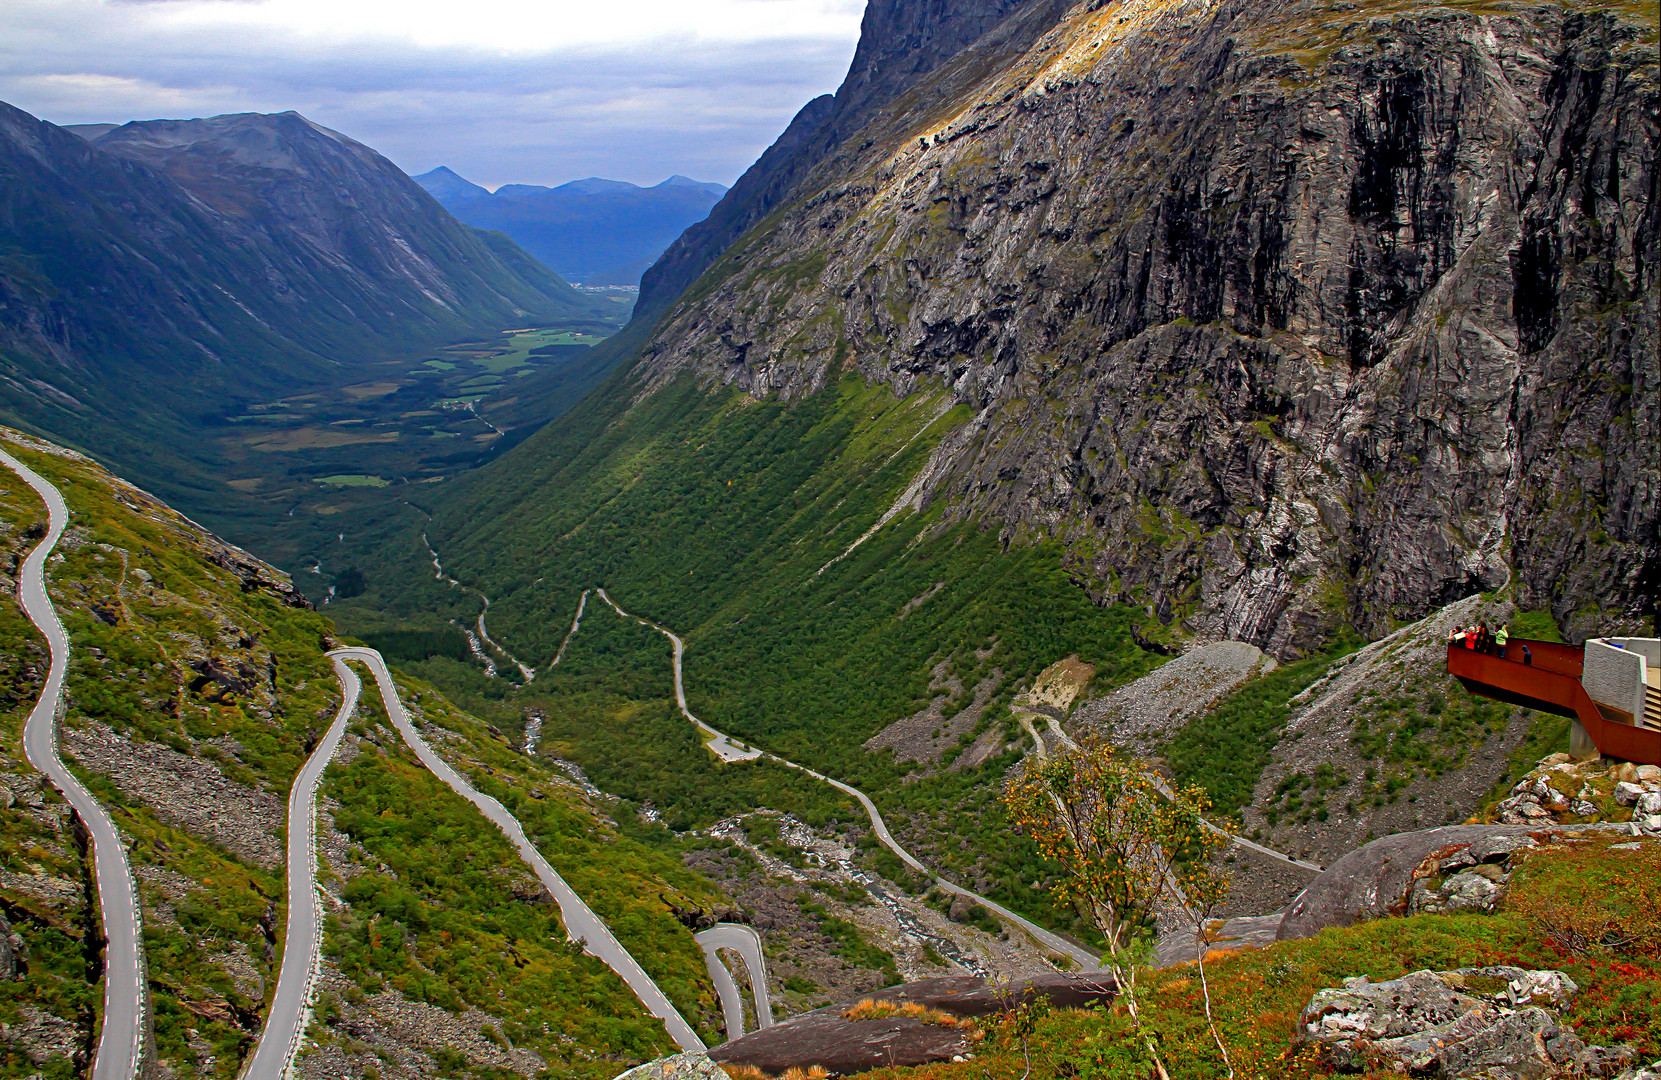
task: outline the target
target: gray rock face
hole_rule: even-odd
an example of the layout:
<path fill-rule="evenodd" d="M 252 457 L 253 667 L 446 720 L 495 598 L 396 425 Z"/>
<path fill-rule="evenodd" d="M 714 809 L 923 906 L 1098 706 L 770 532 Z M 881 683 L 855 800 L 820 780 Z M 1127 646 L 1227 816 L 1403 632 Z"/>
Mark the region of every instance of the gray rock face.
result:
<path fill-rule="evenodd" d="M 1289 1 L 1078 5 L 1055 21 L 1028 1 L 970 51 L 924 75 L 804 174 L 776 214 L 707 272 L 658 325 L 637 373 L 651 385 L 687 371 L 761 395 L 808 395 L 852 369 L 897 391 L 948 395 L 975 411 L 926 464 L 911 502 L 1004 522 L 1009 538 L 1046 536 L 1068 546 L 1075 575 L 1100 598 L 1141 604 L 1179 638 L 1246 641 L 1288 657 L 1350 620 L 1371 633 L 1514 577 L 1526 606 L 1549 606 L 1577 633 L 1648 610 L 1659 505 L 1649 448 L 1661 441 L 1655 244 L 1657 61 L 1631 16 L 1538 7 L 1499 14 L 1436 7 L 1383 15 Z"/>
<path fill-rule="evenodd" d="M 644 319 L 654 320 L 744 233 L 784 201 L 804 178 L 894 99 L 964 51 L 1019 7 L 1042 9 L 1024 36 L 1028 41 L 1065 9 L 1060 0 L 872 0 L 865 9 L 859 42 L 847 76 L 836 94 L 817 97 L 802 108 L 781 136 L 735 184 L 704 220 L 688 228 L 642 278 L 637 310 Z"/>
<path fill-rule="evenodd" d="M 1085 976 L 1061 974 L 1047 974 L 999 986 L 975 976 L 960 976 L 921 980 L 873 992 L 864 996 L 878 1002 L 915 1003 L 960 1017 L 984 1017 L 1032 1001 L 1043 1001 L 1056 1008 L 1085 1008 L 1111 1000 L 1115 989 L 1112 979 L 1105 976 Z"/>
<path fill-rule="evenodd" d="M 1444 972 L 1420 971 L 1378 984 L 1363 978 L 1347 980 L 1343 987 L 1318 991 L 1307 1005 L 1300 1022 L 1300 1036 L 1321 1046 L 1326 1063 L 1343 1070 L 1370 1069 L 1455 1078 L 1612 1076 L 1633 1059 L 1629 1048 L 1588 1047 L 1544 1006 L 1565 1007 L 1579 988 L 1562 972 L 1490 966 Z"/>
<path fill-rule="evenodd" d="M 1218 921 L 1209 927 L 1210 934 L 1206 952 L 1217 950 L 1227 951 L 1264 947 L 1275 942 L 1283 915 L 1278 913 L 1270 915 L 1236 917 Z M 1160 936 L 1152 967 L 1165 967 L 1194 962 L 1197 957 L 1197 937 L 1190 925 L 1178 924 Z"/>
<path fill-rule="evenodd" d="M 1524 825 L 1462 825 L 1398 834 L 1380 838 L 1342 857 L 1317 877 L 1293 900 L 1278 928 L 1277 940 L 1309 937 L 1323 930 L 1394 915 L 1473 908 L 1490 908 L 1500 896 L 1508 876 L 1510 853 L 1550 842 L 1556 836 L 1589 829 L 1613 828 L 1627 830 L 1628 826 L 1591 825 L 1536 828 Z"/>
<path fill-rule="evenodd" d="M 817 1065 L 834 1074 L 848 1075 L 886 1066 L 912 1066 L 946 1060 L 972 1052 L 973 1044 L 967 1031 L 897 1015 L 880 1019 L 851 1021 L 842 1018 L 839 1010 L 818 1010 L 745 1036 L 711 1050 L 711 1057 L 718 1062 L 757 1068 L 774 1076 L 794 1067 L 806 1068 Z"/>
<path fill-rule="evenodd" d="M 0 981 L 9 980 L 15 977 L 18 971 L 17 946 L 14 942 L 12 929 L 4 914 L 0 912 Z"/>
<path fill-rule="evenodd" d="M 872 1019 L 846 1019 L 846 1005 L 813 1011 L 714 1048 L 709 1056 L 717 1062 L 757 1068 L 774 1075 L 793 1067 L 820 1066 L 834 1074 L 848 1075 L 884 1066 L 908 1066 L 952 1059 L 973 1052 L 975 1041 L 972 1030 L 899 1014 Z M 997 987 L 978 977 L 965 976 L 923 980 L 863 995 L 871 1001 L 896 1005 L 914 1004 L 955 1017 L 982 1017 L 1030 1001 L 1041 1000 L 1061 1008 L 1079 1008 L 1111 1001 L 1115 990 L 1112 980 L 1055 974 Z"/>

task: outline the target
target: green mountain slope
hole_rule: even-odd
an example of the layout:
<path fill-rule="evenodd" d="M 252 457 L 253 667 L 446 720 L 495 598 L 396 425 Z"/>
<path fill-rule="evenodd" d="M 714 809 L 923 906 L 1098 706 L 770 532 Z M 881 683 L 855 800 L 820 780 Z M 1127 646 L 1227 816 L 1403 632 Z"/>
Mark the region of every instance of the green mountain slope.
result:
<path fill-rule="evenodd" d="M 1113 6 L 1024 4 L 989 34 L 868 115 L 670 304 L 642 351 L 641 385 L 694 375 L 763 398 L 807 396 L 851 370 L 902 395 L 945 388 L 978 419 L 932 468 L 919 495 L 1021 535 L 1056 537 L 1119 601 L 1152 608 L 1173 642 L 1245 639 L 1288 659 L 1315 648 L 1348 621 L 1374 636 L 1511 577 L 1578 636 L 1652 616 L 1657 598 L 1656 500 L 1649 494 L 1656 442 L 1657 241 L 1657 13 L 1638 4 L 1587 1 L 1563 10 L 1367 3 L 1340 10 L 1303 0 L 1198 8 L 1149 0 Z"/>
<path fill-rule="evenodd" d="M 551 669 L 583 590 L 599 585 L 631 612 L 669 626 L 688 641 L 686 686 L 693 712 L 736 736 L 864 788 L 898 818 L 920 856 L 1040 918 L 1055 918 L 1047 898 L 1030 886 L 1045 872 L 1025 843 L 1007 833 L 994 794 L 1012 734 L 1005 704 L 1021 682 L 1073 652 L 1098 665 L 1104 685 L 1142 673 L 1149 662 L 1132 640 L 1128 612 L 1098 606 L 1061 571 L 1058 550 L 1042 544 L 1005 549 L 997 534 L 943 521 L 938 512 L 907 512 L 855 545 L 896 501 L 938 442 L 962 418 L 941 395 L 901 399 L 852 378 L 791 406 L 679 383 L 633 407 L 601 393 L 533 441 L 542 452 L 533 471 L 484 471 L 462 480 L 465 498 L 512 510 L 483 520 L 440 508 L 432 521 L 408 522 L 359 539 L 379 551 L 363 595 L 330 607 L 371 641 L 399 626 L 435 628 L 432 613 L 472 626 L 479 597 L 435 578 L 421 535 L 429 536 L 447 573 L 490 596 L 489 633 L 540 674 L 522 690 L 444 655 L 413 666 L 506 725 L 520 725 L 528 708 L 545 717 L 544 729 L 610 793 L 655 806 L 675 829 L 704 825 L 756 804 L 849 821 L 839 796 L 768 766 L 716 766 L 672 707 L 667 646 L 659 635 L 618 618 L 593 597 L 565 660 Z M 982 702 L 941 762 L 925 766 L 863 751 L 861 743 L 935 698 L 930 671 L 943 663 L 968 688 L 987 683 Z M 947 717 L 970 705 L 969 693 L 944 704 Z"/>
<path fill-rule="evenodd" d="M 1251 6 L 983 4 L 952 14 L 898 1 L 875 6 L 834 125 L 794 129 L 648 277 L 642 316 L 611 344 L 627 370 L 495 464 L 411 501 L 336 549 L 365 573 L 367 588 L 341 615 L 366 633 L 438 628 L 430 613 L 472 628 L 488 595 L 490 635 L 540 675 L 526 687 L 436 654 L 424 670 L 506 724 L 538 708 L 587 767 L 681 822 L 704 821 L 757 790 L 737 766 L 719 770 L 669 741 L 661 643 L 592 608 L 571 664 L 548 670 L 584 589 L 602 585 L 625 607 L 685 635 L 692 710 L 728 732 L 869 788 L 935 863 L 1036 912 L 1044 870 L 1004 828 L 990 796 L 1022 735 L 1004 704 L 1042 668 L 1077 652 L 1103 688 L 1195 643 L 1241 639 L 1292 661 L 1350 635 L 1374 639 L 1457 598 L 1512 583 L 1522 608 L 1549 609 L 1572 634 L 1637 623 L 1654 604 L 1654 496 L 1639 478 L 1657 439 L 1643 342 L 1654 337 L 1655 267 L 1636 253 L 1654 237 L 1655 153 L 1642 137 L 1656 97 L 1653 11 L 1591 2 L 1573 14 L 1369 3 L 1337 13 L 1296 0 Z M 901 720 L 950 745 L 897 764 Z M 1537 146 L 1526 190 L 1506 187 L 1517 145 Z M 1604 246 L 1582 256 L 1560 236 L 1583 226 Z M 1509 42 L 1526 42 L 1549 62 L 1517 64 Z M 1438 83 L 1414 74 L 1442 65 L 1470 81 Z M 1597 197 L 1575 195 L 1569 176 L 1596 177 Z M 1247 762 L 1231 786 L 1257 784 L 1263 764 Z M 434 577 L 428 543 L 463 589 Z M 1472 733 L 1446 736 L 1461 761 Z"/>
<path fill-rule="evenodd" d="M 141 901 L 157 1056 L 174 1077 L 235 1077 L 258 1034 L 284 942 L 284 803 L 291 778 L 338 708 L 341 691 L 326 658 L 333 627 L 299 598 L 284 576 L 78 456 L 6 431 L 6 448 L 60 487 L 73 517 L 49 571 L 53 598 L 73 642 L 61 741 L 66 756 L 127 836 Z M 487 1075 L 609 1076 L 615 1060 L 649 1058 L 673 1045 L 609 968 L 567 947 L 556 908 L 497 830 L 421 768 L 388 726 L 371 687 L 321 787 L 320 872 L 330 916 L 315 1024 L 302 1076 L 330 1067 L 397 1078 L 462 1067 Z M 101 997 L 93 884 L 67 808 L 24 762 L 18 738 L 44 669 L 45 650 L 12 603 L 0 607 L 0 670 L 4 671 L 5 742 L 0 748 L 0 910 L 17 938 L 0 943 L 19 971 L 0 983 L 0 1076 L 70 1077 L 89 1060 Z M 716 894 L 653 844 L 621 831 L 558 771 L 515 752 L 490 728 L 451 706 L 428 685 L 405 681 L 399 690 L 446 759 L 517 813 L 530 836 L 687 1014 L 706 1029 L 718 1016 L 699 950 L 666 905 L 711 907 Z M 0 540 L 9 572 L 38 537 L 44 510 L 10 471 L 0 471 Z"/>
<path fill-rule="evenodd" d="M 579 293 L 503 237 L 462 226 L 399 170 L 368 148 L 291 113 L 132 123 L 84 138 L 0 104 L 0 416 L 101 455 L 134 479 L 203 517 L 223 523 L 248 510 L 249 494 L 226 487 L 225 429 L 254 406 L 317 389 L 383 377 L 376 365 L 508 328 L 557 322 L 604 334 L 616 319 L 610 305 Z"/>

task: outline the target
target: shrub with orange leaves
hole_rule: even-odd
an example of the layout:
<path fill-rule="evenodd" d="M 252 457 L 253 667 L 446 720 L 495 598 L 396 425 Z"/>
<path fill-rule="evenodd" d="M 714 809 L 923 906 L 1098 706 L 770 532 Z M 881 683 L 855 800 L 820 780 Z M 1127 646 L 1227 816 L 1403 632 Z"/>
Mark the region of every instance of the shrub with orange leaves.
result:
<path fill-rule="evenodd" d="M 979 1026 L 971 1019 L 963 1018 L 913 1002 L 878 1001 L 866 997 L 842 1013 L 844 1020 L 866 1020 L 900 1016 L 919 1020 L 928 1024 L 970 1031 L 975 1039 L 981 1035 Z"/>
<path fill-rule="evenodd" d="M 1507 906 L 1528 918 L 1545 938 L 1573 955 L 1604 954 L 1661 961 L 1661 843 L 1626 841 L 1618 844 L 1602 838 L 1578 843 L 1553 845 L 1524 859 L 1518 883 Z"/>

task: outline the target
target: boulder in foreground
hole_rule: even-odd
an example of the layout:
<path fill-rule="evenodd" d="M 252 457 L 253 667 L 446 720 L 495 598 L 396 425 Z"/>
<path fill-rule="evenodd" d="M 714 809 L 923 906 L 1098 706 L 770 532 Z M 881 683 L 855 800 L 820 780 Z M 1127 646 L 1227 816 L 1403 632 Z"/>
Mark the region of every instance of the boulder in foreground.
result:
<path fill-rule="evenodd" d="M 619 1075 L 615 1080 L 730 1080 L 727 1073 L 714 1063 L 703 1053 L 696 1052 L 673 1055 L 642 1064 Z"/>
<path fill-rule="evenodd" d="M 1308 1003 L 1300 1021 L 1300 1036 L 1320 1046 L 1326 1064 L 1343 1071 L 1385 1071 L 1458 1080 L 1464 1078 L 1614 1077 L 1633 1062 L 1633 1051 L 1628 1047 L 1588 1046 L 1549 1009 L 1566 1006 L 1580 988 L 1563 972 L 1505 967 L 1482 967 L 1441 972 L 1419 971 L 1377 984 L 1364 977 L 1347 980 L 1342 987 L 1319 990 Z"/>

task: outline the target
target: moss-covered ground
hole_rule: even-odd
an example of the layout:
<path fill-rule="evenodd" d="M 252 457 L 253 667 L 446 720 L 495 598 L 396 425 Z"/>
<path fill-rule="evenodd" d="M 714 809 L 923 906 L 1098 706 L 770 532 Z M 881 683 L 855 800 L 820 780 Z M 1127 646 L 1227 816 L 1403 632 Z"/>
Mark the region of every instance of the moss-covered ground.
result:
<path fill-rule="evenodd" d="M 1605 838 L 1535 852 L 1524 862 L 1500 911 L 1383 919 L 1234 955 L 1214 954 L 1206 966 L 1219 1030 L 1240 1077 L 1295 1078 L 1330 1074 L 1310 1047 L 1295 1040 L 1298 1017 L 1313 992 L 1359 974 L 1383 981 L 1417 970 L 1502 965 L 1563 970 L 1582 988 L 1563 1016 L 1589 1044 L 1628 1043 L 1648 1062 L 1661 1055 L 1661 843 L 1646 840 L 1639 851 L 1609 848 L 1630 838 Z M 1077 1077 L 1086 1080 L 1138 1080 L 1151 1074 L 1147 1054 L 1122 1007 L 1099 1010 L 1005 1014 L 990 1020 L 974 1061 L 866 1073 L 871 1080 L 1014 1080 L 1023 1077 Z M 1229 1074 L 1205 1024 L 1201 983 L 1195 965 L 1146 974 L 1140 983 L 1145 1026 L 1173 1080 L 1216 1080 Z M 1030 1030 L 1023 1054 L 1022 1029 Z"/>

